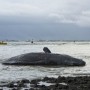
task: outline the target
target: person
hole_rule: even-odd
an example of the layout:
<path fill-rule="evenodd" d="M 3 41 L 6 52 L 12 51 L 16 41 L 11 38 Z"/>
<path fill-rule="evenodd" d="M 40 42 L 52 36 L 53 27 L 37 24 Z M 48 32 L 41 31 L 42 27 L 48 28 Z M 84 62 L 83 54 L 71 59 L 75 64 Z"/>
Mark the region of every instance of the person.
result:
<path fill-rule="evenodd" d="M 43 50 L 45 53 L 51 53 L 51 51 L 46 47 L 44 47 Z"/>
<path fill-rule="evenodd" d="M 30 42 L 33 43 L 33 40 Z"/>

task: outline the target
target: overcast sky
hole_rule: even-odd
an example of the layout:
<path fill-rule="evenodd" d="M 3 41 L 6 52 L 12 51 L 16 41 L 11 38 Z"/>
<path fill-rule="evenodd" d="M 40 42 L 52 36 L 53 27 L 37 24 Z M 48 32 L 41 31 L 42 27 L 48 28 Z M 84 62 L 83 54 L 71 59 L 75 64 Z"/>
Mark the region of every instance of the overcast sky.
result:
<path fill-rule="evenodd" d="M 10 39 L 10 40 L 15 39 L 19 40 L 36 39 L 49 39 L 54 40 L 52 39 L 59 40 L 90 40 L 90 0 L 0 0 L 0 38 L 1 40 Z"/>

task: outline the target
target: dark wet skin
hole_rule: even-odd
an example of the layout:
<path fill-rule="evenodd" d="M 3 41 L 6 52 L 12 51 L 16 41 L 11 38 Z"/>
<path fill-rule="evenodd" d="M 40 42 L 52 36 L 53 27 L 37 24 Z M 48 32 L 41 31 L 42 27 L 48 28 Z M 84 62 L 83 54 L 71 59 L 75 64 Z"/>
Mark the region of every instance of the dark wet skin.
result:
<path fill-rule="evenodd" d="M 45 53 L 51 53 L 51 51 L 46 47 L 44 47 L 43 50 Z"/>
<path fill-rule="evenodd" d="M 77 58 L 75 58 L 71 56 L 62 54 L 58 54 L 52 53 L 51 52 L 47 47 L 44 47 L 43 49 L 45 53 L 42 52 L 38 53 L 40 52 L 34 53 L 29 53 L 23 54 L 13 57 L 12 57 L 9 59 L 3 62 L 2 63 L 2 64 L 7 65 L 50 65 L 48 66 L 52 65 L 54 65 L 58 66 L 56 65 L 63 66 L 85 66 L 86 63 L 82 60 Z"/>

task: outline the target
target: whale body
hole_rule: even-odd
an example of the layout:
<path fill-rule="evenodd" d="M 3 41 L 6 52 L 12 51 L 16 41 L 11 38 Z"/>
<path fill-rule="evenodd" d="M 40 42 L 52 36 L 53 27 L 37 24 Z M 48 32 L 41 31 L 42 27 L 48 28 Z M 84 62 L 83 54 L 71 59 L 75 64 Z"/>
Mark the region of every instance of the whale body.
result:
<path fill-rule="evenodd" d="M 68 66 L 84 66 L 85 64 L 85 62 L 83 60 L 72 57 L 68 55 L 61 54 L 49 53 L 45 53 L 39 52 L 41 53 L 28 53 L 20 55 L 13 57 L 12 57 L 9 59 L 3 62 L 2 64 L 7 65 L 53 65 Z"/>

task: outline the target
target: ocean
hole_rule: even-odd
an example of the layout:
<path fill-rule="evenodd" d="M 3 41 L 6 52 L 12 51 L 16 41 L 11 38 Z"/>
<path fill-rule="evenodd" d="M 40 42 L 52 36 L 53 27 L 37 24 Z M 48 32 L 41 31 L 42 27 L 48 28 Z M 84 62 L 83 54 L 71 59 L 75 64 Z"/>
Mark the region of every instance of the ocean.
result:
<path fill-rule="evenodd" d="M 66 41 L 62 42 L 64 41 L 46 42 L 34 42 L 32 45 L 31 42 L 26 42 L 22 41 L 24 42 L 6 42 L 9 44 L 5 45 L 0 45 L 0 81 L 11 81 L 16 80 L 27 79 L 31 80 L 35 78 L 42 78 L 46 76 L 51 77 L 58 77 L 59 75 L 62 76 L 75 76 L 90 75 L 90 43 L 89 41 L 85 42 L 81 41 L 73 42 L 72 41 L 70 42 Z M 42 66 L 17 66 L 11 65 L 13 66 L 7 65 L 2 65 L 2 62 L 6 60 L 11 57 L 26 53 L 33 52 L 43 52 L 43 47 L 48 47 L 51 51 L 53 53 L 65 54 L 70 55 L 74 57 L 82 59 L 86 62 L 86 66 L 81 67 L 75 66 L 77 67 L 67 67 L 53 66 L 49 66 L 51 67 L 47 66 L 48 67 Z"/>

